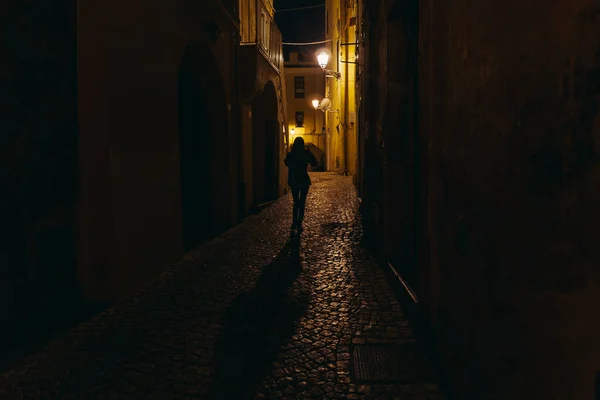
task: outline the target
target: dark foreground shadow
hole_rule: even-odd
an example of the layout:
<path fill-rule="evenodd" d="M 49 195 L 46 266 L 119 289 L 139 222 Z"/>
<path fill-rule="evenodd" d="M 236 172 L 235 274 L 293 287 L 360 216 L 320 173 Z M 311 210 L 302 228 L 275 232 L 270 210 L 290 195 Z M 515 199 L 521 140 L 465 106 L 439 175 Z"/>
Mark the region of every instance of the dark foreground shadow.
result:
<path fill-rule="evenodd" d="M 215 357 L 215 377 L 211 392 L 211 399 L 250 399 L 258 389 L 266 373 L 271 367 L 280 349 L 294 333 L 299 319 L 307 309 L 308 296 L 301 291 L 292 295 L 290 289 L 301 271 L 299 255 L 299 236 L 290 239 L 275 259 L 266 267 L 252 291 L 241 294 L 233 301 L 226 314 L 223 328 L 217 342 Z"/>

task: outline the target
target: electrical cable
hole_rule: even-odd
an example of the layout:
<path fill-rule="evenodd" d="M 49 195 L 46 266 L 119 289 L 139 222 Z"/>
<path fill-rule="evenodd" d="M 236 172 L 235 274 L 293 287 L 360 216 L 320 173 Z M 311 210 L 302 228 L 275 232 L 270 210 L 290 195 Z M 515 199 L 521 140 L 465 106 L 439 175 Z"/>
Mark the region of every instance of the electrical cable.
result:
<path fill-rule="evenodd" d="M 307 45 L 311 45 L 322 44 L 327 43 L 332 41 L 334 39 L 327 39 L 327 40 L 312 42 L 303 42 L 295 43 L 287 42 L 283 42 L 282 45 L 298 46 Z"/>
<path fill-rule="evenodd" d="M 276 13 L 284 12 L 299 11 L 304 10 L 317 8 L 321 7 L 325 7 L 325 4 L 321 4 L 319 5 L 307 6 L 294 8 L 284 9 L 279 10 L 275 10 Z"/>

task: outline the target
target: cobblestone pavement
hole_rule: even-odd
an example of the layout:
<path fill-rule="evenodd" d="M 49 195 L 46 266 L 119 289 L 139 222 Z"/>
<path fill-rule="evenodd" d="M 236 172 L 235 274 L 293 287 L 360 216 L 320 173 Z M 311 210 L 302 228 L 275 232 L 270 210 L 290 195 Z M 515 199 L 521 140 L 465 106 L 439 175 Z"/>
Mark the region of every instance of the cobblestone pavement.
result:
<path fill-rule="evenodd" d="M 160 276 L 157 281 L 120 306 L 108 310 L 79 326 L 68 335 L 0 377 L 0 399 L 173 399 L 196 398 L 232 399 L 384 399 L 427 400 L 441 399 L 437 384 L 421 380 L 405 383 L 375 383 L 357 382 L 353 374 L 351 357 L 353 345 L 364 343 L 414 343 L 414 337 L 383 271 L 360 245 L 362 230 L 358 214 L 358 201 L 350 178 L 321 172 L 313 175 L 313 185 L 308 197 L 304 231 L 300 238 L 290 239 L 291 197 L 286 195 L 261 213 L 250 218 L 218 238 L 201 246 Z"/>

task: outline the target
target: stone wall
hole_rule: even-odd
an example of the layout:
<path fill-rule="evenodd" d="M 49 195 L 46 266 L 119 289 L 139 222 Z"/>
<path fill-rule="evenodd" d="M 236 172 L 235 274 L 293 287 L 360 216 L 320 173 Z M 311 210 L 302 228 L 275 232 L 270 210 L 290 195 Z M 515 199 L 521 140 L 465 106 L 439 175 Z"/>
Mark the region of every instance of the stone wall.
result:
<path fill-rule="evenodd" d="M 21 336 L 40 328 L 23 328 L 20 320 L 39 318 L 38 323 L 44 323 L 42 316 L 52 318 L 71 312 L 76 287 L 74 215 L 78 194 L 78 144 L 76 90 L 76 47 L 75 2 L 61 1 L 7 2 L 3 8 L 0 21 L 3 32 L 0 41 L 0 52 L 3 56 L 0 72 L 0 180 L 0 301 L 0 325 L 4 334 L 9 334 L 13 328 L 22 328 Z"/>
<path fill-rule="evenodd" d="M 236 52 L 238 42 L 236 28 L 217 1 L 202 3 L 181 1 L 166 8 L 163 3 L 149 2 L 142 7 L 136 2 L 102 2 L 36 1 L 27 3 L 10 1 L 2 7 L 0 50 L 3 56 L 0 72 L 0 133 L 0 324 L 6 333 L 14 327 L 21 332 L 43 331 L 42 323 L 68 313 L 83 301 L 81 291 L 87 299 L 111 301 L 126 296 L 179 258 L 182 254 L 178 114 L 178 71 L 186 47 L 201 43 L 214 58 L 225 83 L 218 99 L 228 123 L 220 122 L 213 131 L 227 139 L 228 147 L 220 150 L 227 154 L 207 152 L 218 167 L 213 172 L 227 198 L 213 200 L 218 204 L 221 230 L 238 222 L 236 173 L 239 162 L 239 91 Z M 35 323 L 24 330 L 15 319 L 20 315 Z"/>
<path fill-rule="evenodd" d="M 446 377 L 458 399 L 479 399 L 495 396 L 504 399 L 592 399 L 595 369 L 600 369 L 600 327 L 591 311 L 600 301 L 598 280 L 600 225 L 599 199 L 600 166 L 598 162 L 600 131 L 600 2 L 591 0 L 539 2 L 490 0 L 477 2 L 424 1 L 419 4 L 418 23 L 410 18 L 412 1 L 366 1 L 363 10 L 362 95 L 361 147 L 363 151 L 362 188 L 366 234 L 384 259 L 392 259 L 416 287 L 424 313 L 435 330 Z M 418 42 L 418 89 L 415 95 L 410 62 Z"/>
<path fill-rule="evenodd" d="M 181 256 L 183 251 L 180 170 L 180 128 L 178 94 L 180 68 L 186 49 L 196 47 L 204 49 L 196 63 L 198 75 L 204 76 L 203 89 L 212 119 L 209 125 L 214 140 L 207 140 L 201 157 L 210 157 L 211 175 L 199 180 L 198 184 L 212 187 L 204 193 L 217 194 L 208 202 L 221 230 L 237 222 L 237 164 L 239 160 L 239 136 L 237 107 L 235 53 L 237 29 L 216 1 L 203 3 L 182 1 L 168 6 L 159 2 L 147 2 L 142 6 L 134 1 L 109 1 L 100 3 L 80 2 L 78 12 L 79 110 L 82 145 L 82 194 L 80 275 L 90 297 L 110 300 L 122 298 L 138 288 Z"/>
<path fill-rule="evenodd" d="M 457 372 L 451 379 L 469 389 L 461 397 L 479 399 L 492 394 L 502 398 L 591 399 L 596 361 L 577 359 L 582 350 L 570 327 L 549 325 L 551 318 L 559 319 L 559 311 L 547 313 L 544 308 L 561 308 L 560 296 L 571 296 L 597 282 L 598 248 L 590 246 L 600 238 L 596 229 L 600 222 L 598 211 L 589 205 L 598 203 L 598 125 L 593 124 L 599 109 L 600 22 L 597 5 L 590 1 L 553 1 L 542 5 L 534 1 L 485 2 L 435 4 L 432 9 L 431 63 L 442 67 L 432 75 L 427 101 L 434 104 L 428 117 L 434 121 L 430 134 L 432 146 L 434 223 L 440 277 L 438 331 L 446 362 Z M 598 338 L 588 340 L 587 348 L 597 347 Z M 577 307 L 593 306 L 582 302 Z"/>

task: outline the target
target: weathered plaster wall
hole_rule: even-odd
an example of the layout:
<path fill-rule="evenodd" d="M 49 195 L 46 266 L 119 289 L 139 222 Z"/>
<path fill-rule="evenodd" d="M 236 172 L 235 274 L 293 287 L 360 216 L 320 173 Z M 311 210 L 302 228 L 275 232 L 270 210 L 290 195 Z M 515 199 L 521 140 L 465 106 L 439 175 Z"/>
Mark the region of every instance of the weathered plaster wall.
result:
<path fill-rule="evenodd" d="M 145 3 L 108 1 L 101 4 L 80 3 L 78 11 L 79 92 L 82 170 L 81 256 L 80 265 L 81 275 L 91 296 L 103 298 L 119 298 L 177 259 L 181 254 L 181 211 L 179 189 L 178 121 L 177 86 L 179 68 L 185 47 L 204 40 L 212 49 L 224 79 L 227 99 L 231 99 L 233 81 L 232 34 L 225 23 L 220 24 L 221 35 L 215 43 L 206 39 L 204 20 L 211 20 L 213 15 L 183 1 L 167 7 L 158 2 Z M 231 171 L 225 165 L 219 172 L 225 185 L 230 181 Z M 230 211 L 235 209 L 232 197 L 220 201 Z M 222 135 L 234 135 L 225 127 Z M 204 15 L 195 19 L 191 16 Z"/>
<path fill-rule="evenodd" d="M 430 110 L 433 165 L 436 180 L 432 182 L 435 219 L 433 227 L 440 274 L 438 333 L 450 375 L 455 384 L 470 388 L 461 398 L 481 399 L 487 392 L 510 399 L 590 399 L 593 394 L 593 375 L 600 364 L 600 326 L 586 309 L 595 307 L 600 299 L 593 294 L 598 284 L 599 251 L 598 247 L 600 216 L 597 210 L 600 168 L 597 162 L 600 53 L 600 3 L 591 0 L 557 1 L 543 3 L 532 1 L 435 2 L 432 9 L 421 7 L 422 22 L 430 23 L 431 35 L 425 42 L 432 46 L 420 49 L 429 58 L 421 70 L 427 91 L 421 106 Z M 590 318 L 584 329 L 582 320 Z"/>
<path fill-rule="evenodd" d="M 344 150 L 344 143 L 346 132 L 344 126 L 345 121 L 344 108 L 344 80 L 348 77 L 345 75 L 339 80 L 329 77 L 326 80 L 326 87 L 325 94 L 331 101 L 331 108 L 326 117 L 327 157 L 327 170 L 340 173 L 344 173 L 346 169 L 346 154 Z M 326 68 L 338 72 L 342 72 L 340 60 L 341 55 L 339 43 L 343 42 L 343 29 L 342 24 L 345 23 L 341 2 L 338 0 L 327 0 L 327 6 L 326 20 L 327 32 L 326 37 L 333 40 L 323 46 L 330 55 L 329 61 Z"/>
<path fill-rule="evenodd" d="M 387 38 L 385 34 L 387 15 L 381 11 L 381 2 L 374 1 L 365 4 L 361 23 L 363 27 L 362 52 L 360 56 L 361 70 L 360 81 L 361 101 L 360 105 L 364 118 L 359 121 L 361 146 L 364 152 L 362 169 L 363 185 L 363 203 L 361 208 L 365 230 L 365 234 L 374 251 L 380 255 L 385 256 L 385 240 L 395 240 L 398 236 L 386 238 L 384 231 L 384 221 L 390 220 L 391 210 L 387 209 L 391 200 L 387 200 L 385 195 L 387 180 L 400 177 L 390 174 L 386 166 L 386 159 L 384 153 L 388 148 L 396 152 L 400 151 L 391 147 L 385 148 L 386 135 L 390 136 L 399 135 L 398 131 L 394 129 L 384 129 L 384 119 L 388 89 L 386 82 L 387 74 L 387 55 L 386 50 Z"/>
<path fill-rule="evenodd" d="M 600 365 L 600 327 L 594 314 L 600 299 L 598 278 L 600 226 L 598 145 L 600 138 L 600 3 L 596 1 L 489 1 L 477 2 L 421 1 L 419 9 L 418 38 L 411 37 L 410 1 L 364 3 L 364 39 L 360 83 L 364 117 L 361 127 L 363 208 L 365 232 L 382 256 L 398 260 L 400 270 L 411 264 L 421 267 L 410 276 L 426 313 L 435 328 L 448 380 L 459 399 L 484 399 L 488 395 L 503 399 L 592 399 L 595 373 Z M 413 41 L 418 43 L 418 95 L 412 94 L 409 60 Z M 411 122 L 412 115 L 419 115 L 419 121 Z"/>
<path fill-rule="evenodd" d="M 15 321 L 20 318 L 36 318 L 43 315 L 57 318 L 72 311 L 76 297 L 74 232 L 75 224 L 75 209 L 78 193 L 78 155 L 77 108 L 75 3 L 71 1 L 39 1 L 29 2 L 7 1 L 0 8 L 0 55 L 0 166 L 0 317 L 1 335 L 10 335 L 13 328 L 23 328 Z"/>
<path fill-rule="evenodd" d="M 347 172 L 352 175 L 356 173 L 358 158 L 357 149 L 358 145 L 357 132 L 356 85 L 357 64 L 360 60 L 356 56 L 357 28 L 356 7 L 354 2 L 348 2 L 343 15 L 344 21 L 344 33 L 341 39 L 340 48 L 341 60 L 340 70 L 343 76 L 344 110 L 343 119 L 345 131 L 346 151 L 347 160 L 346 165 Z"/>
<path fill-rule="evenodd" d="M 243 214 L 245 216 L 253 202 L 252 180 L 253 170 L 253 156 L 252 151 L 247 149 L 252 149 L 253 108 L 251 103 L 242 105 L 242 153 L 241 151 L 243 169 L 241 177 L 242 177 L 241 186 L 244 192 L 244 199 Z"/>

